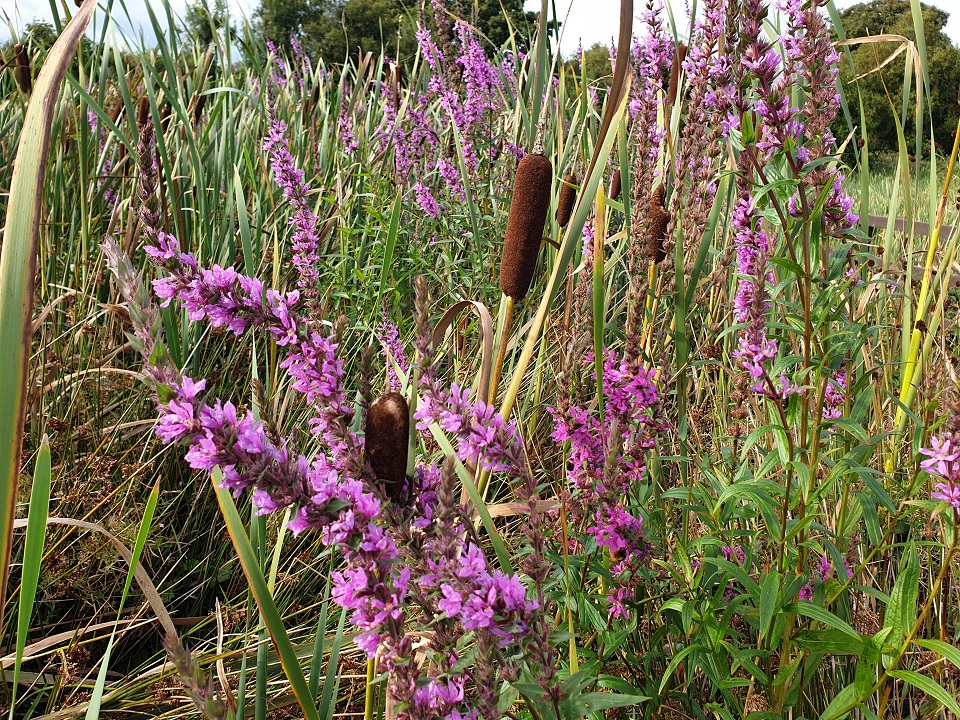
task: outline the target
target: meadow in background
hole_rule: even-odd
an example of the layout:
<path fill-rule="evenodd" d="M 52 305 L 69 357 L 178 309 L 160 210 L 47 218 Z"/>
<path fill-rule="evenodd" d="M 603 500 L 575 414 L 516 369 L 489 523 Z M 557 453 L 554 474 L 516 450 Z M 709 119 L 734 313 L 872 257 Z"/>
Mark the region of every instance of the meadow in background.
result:
<path fill-rule="evenodd" d="M 692 717 L 959 717 L 957 522 L 960 511 L 960 399 L 954 389 L 956 190 L 950 137 L 930 142 L 932 81 L 923 35 L 869 41 L 907 60 L 889 114 L 898 130 L 895 151 L 872 157 L 862 96 L 835 83 L 858 40 L 831 28 L 833 5 L 709 0 L 691 28 L 676 28 L 659 2 L 628 3 L 607 77 L 551 53 L 546 2 L 532 36 L 510 31 L 496 48 L 473 25 L 469 6 L 424 2 L 416 13 L 408 58 L 362 53 L 340 65 L 315 60 L 296 42 L 274 45 L 251 26 L 210 23 L 208 43 L 179 34 L 164 7 L 152 16 L 159 45 L 136 52 L 79 38 L 95 7 L 87 0 L 53 49 L 22 45 L 5 52 L 0 85 L 0 202 L 6 222 L 0 276 L 0 462 L 9 570 L 3 619 L 5 695 L 11 717 L 141 716 L 469 718 Z"/>

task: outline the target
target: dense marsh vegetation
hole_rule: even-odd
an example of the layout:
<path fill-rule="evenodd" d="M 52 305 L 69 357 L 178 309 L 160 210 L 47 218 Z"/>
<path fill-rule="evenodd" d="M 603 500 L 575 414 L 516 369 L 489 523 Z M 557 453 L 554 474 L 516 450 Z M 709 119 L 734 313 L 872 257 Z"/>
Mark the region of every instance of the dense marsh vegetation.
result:
<path fill-rule="evenodd" d="M 955 156 L 929 155 L 929 72 L 923 42 L 885 40 L 908 58 L 898 145 L 885 180 L 871 180 L 870 138 L 859 131 L 859 98 L 836 85 L 848 45 L 831 43 L 832 4 L 707 0 L 690 27 L 675 27 L 660 2 L 623 3 L 624 20 L 609 79 L 594 82 L 550 51 L 545 6 L 536 35 L 494 48 L 439 0 L 421 7 L 409 62 L 366 53 L 335 67 L 265 40 L 250 25 L 213 27 L 209 44 L 178 35 L 166 7 L 151 16 L 159 44 L 137 51 L 70 38 L 95 10 L 87 0 L 46 60 L 65 80 L 38 73 L 29 45 L 18 49 L 0 78 L 0 203 L 6 224 L 0 266 L 0 477 L 8 571 L 3 619 L 4 700 L 12 718 L 137 717 L 336 718 L 863 718 L 960 716 L 960 562 L 960 407 L 956 371 L 956 235 Z M 887 229 L 871 228 L 870 213 L 890 219 Z"/>

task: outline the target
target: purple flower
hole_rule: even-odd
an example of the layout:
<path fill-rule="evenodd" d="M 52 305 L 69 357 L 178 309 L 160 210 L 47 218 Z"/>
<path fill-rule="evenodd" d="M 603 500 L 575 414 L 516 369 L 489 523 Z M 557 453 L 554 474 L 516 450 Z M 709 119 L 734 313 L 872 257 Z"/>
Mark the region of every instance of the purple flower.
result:
<path fill-rule="evenodd" d="M 430 217 L 435 218 L 439 217 L 440 209 L 438 204 L 429 188 L 423 184 L 418 182 L 413 188 L 415 193 L 417 202 L 425 213 Z"/>
<path fill-rule="evenodd" d="M 285 136 L 286 126 L 283 121 L 275 120 L 271 125 L 264 142 L 264 149 L 270 156 L 271 164 L 274 180 L 281 189 L 294 211 L 289 222 L 290 227 L 294 230 L 292 241 L 293 247 L 293 264 L 298 274 L 297 286 L 310 291 L 314 290 L 318 276 L 319 257 L 318 252 L 318 220 L 310 208 L 307 198 L 310 189 L 304 179 L 304 172 L 297 167 L 296 162 L 289 151 L 289 143 Z"/>

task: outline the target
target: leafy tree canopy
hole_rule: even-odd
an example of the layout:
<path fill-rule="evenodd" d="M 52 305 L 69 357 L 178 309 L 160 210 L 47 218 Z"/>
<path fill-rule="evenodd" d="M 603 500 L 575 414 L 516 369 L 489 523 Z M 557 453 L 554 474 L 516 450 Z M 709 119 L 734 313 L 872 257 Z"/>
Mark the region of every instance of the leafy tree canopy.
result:
<path fill-rule="evenodd" d="M 894 115 L 901 116 L 902 105 L 905 52 L 884 66 L 884 62 L 900 47 L 895 43 L 868 42 L 853 46 L 852 53 L 855 69 L 851 69 L 846 59 L 841 59 L 840 68 L 841 81 L 855 123 L 859 125 L 858 91 L 864 108 L 866 134 L 872 151 L 896 152 L 898 145 Z M 941 147 L 949 147 L 960 112 L 957 102 L 957 89 L 960 84 L 960 51 L 943 31 L 949 16 L 945 11 L 920 3 L 928 62 L 930 85 L 929 108 L 925 108 L 923 123 L 925 143 L 929 140 L 929 118 L 932 114 L 934 137 Z M 852 6 L 839 14 L 846 36 L 851 39 L 884 34 L 898 34 L 915 41 L 916 35 L 910 4 L 907 0 L 875 0 Z M 905 130 L 910 152 L 914 147 L 909 140 L 914 134 L 914 95 L 909 101 Z M 841 141 L 849 131 L 842 118 L 834 129 Z M 916 91 L 916 82 L 913 78 L 911 94 Z"/>
<path fill-rule="evenodd" d="M 537 14 L 523 11 L 523 0 L 465 0 L 439 3 L 411 0 L 261 0 L 256 15 L 266 36 L 275 42 L 286 44 L 295 38 L 311 57 L 322 57 L 328 62 L 340 62 L 349 55 L 370 52 L 378 55 L 382 48 L 391 57 L 406 59 L 416 51 L 415 33 L 419 21 L 432 29 L 442 28 L 455 18 L 460 18 L 473 25 L 489 42 L 491 51 L 507 42 L 512 28 L 521 44 L 531 35 Z M 434 6 L 439 8 L 440 17 L 435 16 Z"/>

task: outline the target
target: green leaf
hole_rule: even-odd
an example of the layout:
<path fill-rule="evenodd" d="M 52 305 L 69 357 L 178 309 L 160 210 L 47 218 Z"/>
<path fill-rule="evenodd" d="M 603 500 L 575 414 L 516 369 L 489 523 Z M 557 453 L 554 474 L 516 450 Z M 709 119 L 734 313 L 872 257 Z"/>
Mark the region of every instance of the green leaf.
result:
<path fill-rule="evenodd" d="M 399 188 L 392 207 L 387 237 L 384 248 L 377 298 L 376 308 L 380 308 L 384 291 L 387 287 L 393 287 L 390 278 L 393 267 L 393 256 L 399 234 L 400 221 L 402 210 L 402 196 Z"/>
<path fill-rule="evenodd" d="M 861 696 L 855 684 L 851 683 L 845 687 L 837 694 L 824 711 L 820 714 L 819 720 L 838 720 L 849 714 L 860 702 Z"/>
<path fill-rule="evenodd" d="M 960 648 L 945 642 L 934 639 L 915 639 L 914 643 L 919 646 L 929 650 L 933 650 L 952 663 L 960 670 Z"/>
<path fill-rule="evenodd" d="M 577 718 L 585 716 L 590 713 L 610 709 L 635 705 L 650 699 L 646 696 L 634 695 L 627 695 L 615 693 L 593 692 L 578 695 L 572 704 L 576 711 L 571 717 Z"/>
<path fill-rule="evenodd" d="M 776 609 L 780 580 L 780 575 L 775 571 L 771 571 L 764 579 L 761 587 L 760 598 L 760 637 L 766 636 L 769 632 L 772 620 Z"/>
<path fill-rule="evenodd" d="M 938 683 L 934 680 L 917 672 L 907 670 L 889 671 L 890 676 L 901 680 L 919 689 L 942 704 L 946 708 L 957 717 L 960 717 L 960 705 L 954 697 Z"/>
<path fill-rule="evenodd" d="M 38 585 L 49 507 L 51 480 L 51 458 L 49 440 L 44 436 L 35 463 L 33 482 L 30 496 L 20 590 L 13 680 L 11 685 L 10 718 L 13 720 L 22 661 Z"/>
<path fill-rule="evenodd" d="M 906 554 L 906 562 L 895 582 L 884 617 L 884 627 L 892 630 L 889 641 L 894 647 L 902 644 L 907 634 L 912 627 L 916 618 L 920 568 L 918 554 L 916 546 L 912 544 Z M 884 666 L 889 668 L 895 653 L 889 653 L 884 656 Z"/>
<path fill-rule="evenodd" d="M 795 637 L 797 645 L 808 652 L 826 655 L 854 655 L 859 656 L 863 652 L 866 640 L 859 638 L 853 638 L 844 631 L 832 629 L 824 630 L 807 630 L 799 632 Z"/>
<path fill-rule="evenodd" d="M 789 605 L 784 608 L 786 612 L 792 612 L 805 617 L 815 620 L 840 631 L 855 639 L 860 639 L 859 634 L 847 623 L 828 610 L 806 601 L 799 601 Z"/>

